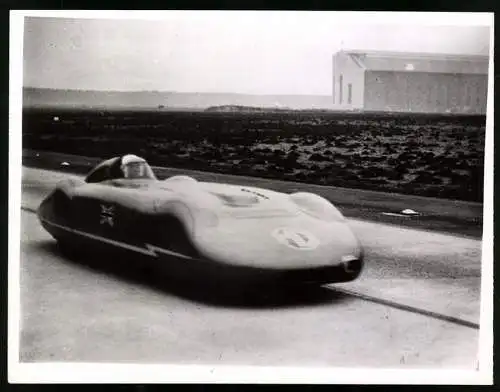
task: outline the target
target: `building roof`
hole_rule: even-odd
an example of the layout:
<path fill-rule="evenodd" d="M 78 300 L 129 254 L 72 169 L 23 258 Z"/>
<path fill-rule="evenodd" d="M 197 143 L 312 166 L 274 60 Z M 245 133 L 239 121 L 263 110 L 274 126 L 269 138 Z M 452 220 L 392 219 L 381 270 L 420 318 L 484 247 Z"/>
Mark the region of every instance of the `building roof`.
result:
<path fill-rule="evenodd" d="M 476 55 L 458 55 L 440 54 L 397 52 L 365 51 L 340 51 L 352 58 L 357 65 L 362 68 L 371 71 L 423 72 L 459 74 L 488 74 L 488 56 Z"/>

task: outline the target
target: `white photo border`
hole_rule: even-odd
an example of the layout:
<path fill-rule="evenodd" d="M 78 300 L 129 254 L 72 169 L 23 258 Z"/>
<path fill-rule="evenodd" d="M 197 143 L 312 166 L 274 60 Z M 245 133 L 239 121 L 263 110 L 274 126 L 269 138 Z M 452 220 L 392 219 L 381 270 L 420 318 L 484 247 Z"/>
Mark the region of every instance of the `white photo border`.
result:
<path fill-rule="evenodd" d="M 68 11 L 25 10 L 10 12 L 10 90 L 9 125 L 9 206 L 8 319 L 8 379 L 10 383 L 213 383 L 353 384 L 491 384 L 493 379 L 493 210 L 494 83 L 494 13 L 342 12 L 279 11 Z M 375 369 L 367 368 L 325 368 L 275 367 L 171 365 L 67 363 L 19 363 L 20 301 L 20 284 L 19 280 L 22 155 L 22 97 L 23 75 L 23 33 L 25 17 L 41 17 L 111 19 L 146 19 L 155 20 L 169 18 L 229 18 L 236 13 L 244 13 L 246 17 L 279 14 L 280 18 L 301 18 L 301 23 L 310 19 L 313 24 L 316 18 L 328 18 L 339 24 L 409 24 L 441 26 L 447 25 L 490 26 L 490 47 L 485 151 L 483 240 L 482 244 L 481 305 L 479 351 L 479 370 L 473 371 L 436 369 L 428 370 Z"/>

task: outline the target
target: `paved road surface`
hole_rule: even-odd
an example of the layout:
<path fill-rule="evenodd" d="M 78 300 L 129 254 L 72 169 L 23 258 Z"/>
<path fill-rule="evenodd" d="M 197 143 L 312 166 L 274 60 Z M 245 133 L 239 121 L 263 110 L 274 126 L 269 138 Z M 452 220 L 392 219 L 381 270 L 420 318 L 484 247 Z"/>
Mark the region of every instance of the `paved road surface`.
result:
<path fill-rule="evenodd" d="M 273 293 L 267 298 L 237 300 L 226 293 L 208 293 L 195 289 L 160 283 L 153 277 L 139 275 L 133 266 L 122 268 L 97 268 L 61 255 L 50 236 L 42 230 L 34 214 L 23 210 L 21 226 L 21 361 L 69 360 L 78 361 L 135 361 L 190 364 L 398 367 L 473 367 L 476 356 L 479 330 L 336 292 L 329 287 L 285 297 Z M 479 318 L 480 260 L 480 241 L 357 221 L 350 222 L 366 247 L 367 268 L 360 280 L 339 287 L 477 323 Z M 34 208 L 61 174 L 25 168 L 23 175 L 23 207 Z"/>

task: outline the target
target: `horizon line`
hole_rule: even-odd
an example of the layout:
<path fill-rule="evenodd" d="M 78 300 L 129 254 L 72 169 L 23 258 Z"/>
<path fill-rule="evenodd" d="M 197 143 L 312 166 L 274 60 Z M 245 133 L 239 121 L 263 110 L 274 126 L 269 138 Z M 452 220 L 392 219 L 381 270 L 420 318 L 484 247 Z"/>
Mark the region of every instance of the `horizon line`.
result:
<path fill-rule="evenodd" d="M 47 87 L 33 86 L 22 86 L 23 89 L 33 89 L 44 90 L 63 91 L 86 92 L 122 93 L 142 93 L 146 92 L 161 93 L 192 94 L 215 94 L 238 95 L 261 96 L 306 96 L 327 97 L 331 97 L 331 94 L 304 94 L 282 93 L 255 93 L 233 92 L 228 92 L 190 91 L 159 90 L 150 90 L 146 89 L 142 90 L 112 90 L 90 89 L 62 88 Z"/>

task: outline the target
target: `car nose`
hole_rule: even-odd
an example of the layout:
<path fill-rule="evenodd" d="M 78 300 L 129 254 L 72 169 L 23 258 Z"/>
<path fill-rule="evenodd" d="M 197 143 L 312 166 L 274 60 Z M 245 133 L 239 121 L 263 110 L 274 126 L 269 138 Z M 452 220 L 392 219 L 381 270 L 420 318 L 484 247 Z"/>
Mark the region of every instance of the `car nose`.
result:
<path fill-rule="evenodd" d="M 348 269 L 355 268 L 356 259 L 360 257 L 359 243 L 348 227 L 340 226 L 335 231 L 333 225 L 318 228 L 298 229 L 280 222 L 276 222 L 270 227 L 258 221 L 252 222 L 245 220 L 243 224 L 230 226 L 220 225 L 216 228 L 208 228 L 196 236 L 196 240 L 210 258 L 217 258 L 226 262 L 273 268 L 288 268 L 311 267 L 340 264 L 344 263 Z M 343 261 L 342 257 L 349 257 Z"/>

